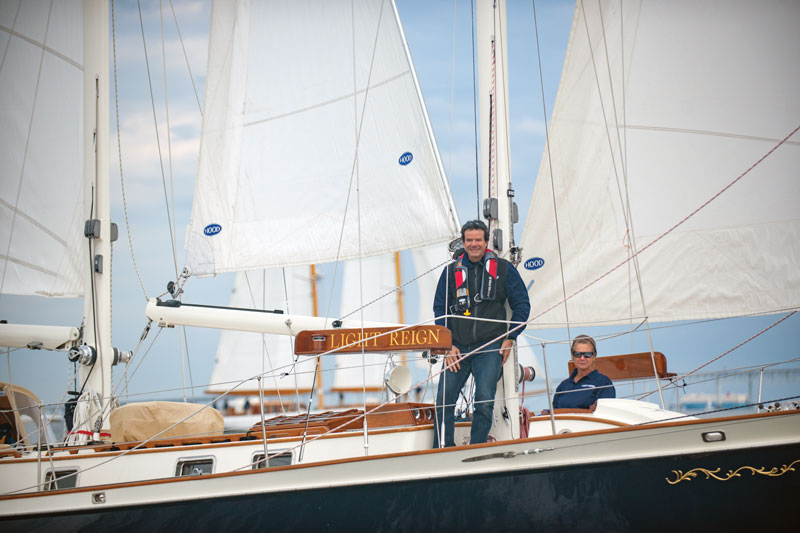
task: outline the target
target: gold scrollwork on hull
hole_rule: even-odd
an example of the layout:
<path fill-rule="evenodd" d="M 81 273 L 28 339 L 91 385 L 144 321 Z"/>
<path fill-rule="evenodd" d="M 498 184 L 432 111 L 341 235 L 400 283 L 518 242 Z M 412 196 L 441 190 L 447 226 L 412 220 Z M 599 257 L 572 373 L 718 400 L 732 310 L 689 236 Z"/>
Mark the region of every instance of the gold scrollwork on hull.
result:
<path fill-rule="evenodd" d="M 729 470 L 724 474 L 718 475 L 721 469 L 719 468 L 712 470 L 701 468 L 695 468 L 685 473 L 680 470 L 673 470 L 672 472 L 677 478 L 673 481 L 668 478 L 664 478 L 670 485 L 674 485 L 682 481 L 690 481 L 698 476 L 698 472 L 706 475 L 705 479 L 709 479 L 713 478 L 720 481 L 726 481 L 736 477 L 741 477 L 741 471 L 748 471 L 753 475 L 757 474 L 772 477 L 778 477 L 788 472 L 795 471 L 794 465 L 800 462 L 799 458 L 787 466 L 785 464 L 778 467 L 774 467 L 768 470 L 764 467 L 756 468 L 749 466 L 744 466 L 740 467 L 735 470 Z"/>

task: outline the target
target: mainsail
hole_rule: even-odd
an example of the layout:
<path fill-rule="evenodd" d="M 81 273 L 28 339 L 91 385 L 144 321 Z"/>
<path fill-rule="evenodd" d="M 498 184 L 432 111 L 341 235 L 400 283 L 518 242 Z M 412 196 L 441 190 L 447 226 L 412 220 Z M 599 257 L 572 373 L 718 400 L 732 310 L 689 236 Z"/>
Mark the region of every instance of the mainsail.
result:
<path fill-rule="evenodd" d="M 565 323 L 582 324 L 614 323 L 647 317 L 652 321 L 709 318 L 776 312 L 800 305 L 800 216 L 796 205 L 800 194 L 800 137 L 796 133 L 760 163 L 755 164 L 800 125 L 800 65 L 796 56 L 800 46 L 800 2 L 687 2 L 679 9 L 674 2 L 578 2 L 562 78 L 522 243 L 525 255 L 523 276 L 534 302 L 535 328 Z M 695 209 L 722 191 L 712 202 L 694 214 Z M 638 265 L 629 259 L 638 251 Z M 728 185 L 745 173 L 744 177 L 726 190 Z"/>
<path fill-rule="evenodd" d="M 203 128 L 192 216 L 187 236 L 187 267 L 193 275 L 335 261 L 375 255 L 451 239 L 457 234 L 458 226 L 455 210 L 393 2 L 364 0 L 341 2 L 216 2 L 213 8 Z"/>
<path fill-rule="evenodd" d="M 64 297 L 83 297 L 83 283 L 80 267 L 83 238 L 83 125 L 84 63 L 82 25 L 84 8 L 81 2 L 21 3 L 3 2 L 0 6 L 0 47 L 3 52 L 0 67 L 0 121 L 3 131 L 0 147 L 0 292 L 4 294 L 42 295 Z"/>

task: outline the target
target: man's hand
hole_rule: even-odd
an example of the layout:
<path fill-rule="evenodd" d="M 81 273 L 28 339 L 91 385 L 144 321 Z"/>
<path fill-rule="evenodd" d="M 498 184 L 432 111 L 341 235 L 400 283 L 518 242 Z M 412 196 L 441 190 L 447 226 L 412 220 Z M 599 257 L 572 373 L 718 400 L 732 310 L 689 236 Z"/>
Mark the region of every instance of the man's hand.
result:
<path fill-rule="evenodd" d="M 505 339 L 502 344 L 499 352 L 502 357 L 502 365 L 504 365 L 507 359 L 511 353 L 511 349 L 514 342 L 510 339 Z"/>
<path fill-rule="evenodd" d="M 461 353 L 459 348 L 453 345 L 445 357 L 445 367 L 454 372 L 460 370 L 460 365 L 459 360 L 461 356 Z M 452 367 L 450 366 L 452 363 Z"/>

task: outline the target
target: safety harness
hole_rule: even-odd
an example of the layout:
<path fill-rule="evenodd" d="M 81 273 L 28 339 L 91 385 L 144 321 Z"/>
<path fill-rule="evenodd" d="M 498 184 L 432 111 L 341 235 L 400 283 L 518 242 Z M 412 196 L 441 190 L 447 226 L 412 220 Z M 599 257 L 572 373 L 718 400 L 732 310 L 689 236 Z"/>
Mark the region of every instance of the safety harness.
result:
<path fill-rule="evenodd" d="M 456 303 L 451 308 L 452 314 L 462 314 L 466 316 L 471 316 L 470 309 L 472 306 L 472 300 L 469 294 L 468 269 L 463 263 L 467 254 L 464 252 L 459 255 L 454 267 L 454 271 L 456 295 Z M 485 300 L 494 300 L 496 296 L 497 286 L 498 257 L 494 251 L 487 249 L 482 259 L 484 266 L 481 277 L 480 293 L 474 297 L 475 304 Z"/>

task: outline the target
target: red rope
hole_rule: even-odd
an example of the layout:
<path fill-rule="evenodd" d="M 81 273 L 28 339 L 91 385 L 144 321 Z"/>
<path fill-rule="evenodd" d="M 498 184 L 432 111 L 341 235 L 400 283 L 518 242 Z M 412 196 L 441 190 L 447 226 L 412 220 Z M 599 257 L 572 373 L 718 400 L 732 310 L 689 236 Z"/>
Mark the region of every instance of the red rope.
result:
<path fill-rule="evenodd" d="M 92 436 L 96 433 L 90 431 L 82 430 L 76 430 L 69 432 L 68 435 L 75 435 L 75 434 L 88 436 Z M 111 434 L 106 432 L 100 432 L 99 435 L 101 437 L 111 437 Z"/>

